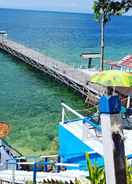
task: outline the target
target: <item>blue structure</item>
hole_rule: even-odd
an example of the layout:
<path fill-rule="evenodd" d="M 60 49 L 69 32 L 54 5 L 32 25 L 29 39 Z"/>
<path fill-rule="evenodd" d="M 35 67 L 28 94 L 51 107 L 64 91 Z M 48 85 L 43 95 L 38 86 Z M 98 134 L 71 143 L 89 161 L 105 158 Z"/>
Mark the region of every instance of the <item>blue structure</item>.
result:
<path fill-rule="evenodd" d="M 119 98 L 119 96 L 103 96 L 100 98 L 99 105 L 99 111 L 100 113 L 111 114 L 117 114 L 121 112 L 121 102 Z"/>
<path fill-rule="evenodd" d="M 61 123 L 60 122 L 59 129 L 59 143 L 60 145 L 59 154 L 61 158 L 61 162 L 68 163 L 72 163 L 70 164 L 76 163 L 74 164 L 79 164 L 79 168 L 70 167 L 70 168 L 67 167 L 67 169 L 73 169 L 87 170 L 87 165 L 86 156 L 85 158 L 86 153 L 88 153 L 90 154 L 90 158 L 92 162 L 92 163 L 96 163 L 100 166 L 104 165 L 103 164 L 103 157 L 98 153 L 90 147 L 85 142 L 85 140 L 81 140 L 78 136 L 75 135 L 70 131 L 66 128 L 71 124 L 77 124 L 81 122 L 75 121 L 66 123 L 66 126 Z M 83 125 L 83 124 L 88 123 L 90 126 L 90 123 L 89 122 L 93 123 L 92 122 L 91 120 L 90 122 L 88 118 L 83 118 L 85 119 L 79 121 L 82 121 L 82 127 Z M 101 131 L 99 126 L 99 131 Z"/>
<path fill-rule="evenodd" d="M 89 153 L 92 163 L 96 163 L 99 167 L 104 165 L 104 155 L 102 137 L 102 130 L 101 128 L 99 116 L 97 117 L 92 116 L 84 117 L 83 116 L 79 114 L 68 106 L 64 104 L 62 104 L 63 108 L 62 113 L 62 122 L 59 123 L 59 153 L 61 160 L 62 163 L 77 164 L 79 165 L 79 168 L 65 167 L 68 169 L 74 169 L 87 170 L 87 162 L 85 157 L 86 153 Z M 126 113 L 126 109 L 124 109 L 121 105 L 120 100 L 118 96 L 112 96 L 108 97 L 104 96 L 101 98 L 101 102 L 99 105 L 99 109 L 100 113 L 113 114 L 123 113 L 124 114 Z M 124 134 L 127 138 L 125 142 L 126 150 L 125 150 L 127 158 L 130 159 L 132 158 L 132 154 L 131 150 L 132 144 L 132 125 L 131 127 L 126 124 L 130 124 L 125 120 L 127 119 L 121 119 L 123 120 L 118 123 L 122 123 L 122 125 L 124 130 Z M 67 109 L 66 110 L 72 112 L 73 114 L 78 116 L 78 119 L 74 120 L 66 121 L 64 119 L 65 113 L 65 108 Z"/>

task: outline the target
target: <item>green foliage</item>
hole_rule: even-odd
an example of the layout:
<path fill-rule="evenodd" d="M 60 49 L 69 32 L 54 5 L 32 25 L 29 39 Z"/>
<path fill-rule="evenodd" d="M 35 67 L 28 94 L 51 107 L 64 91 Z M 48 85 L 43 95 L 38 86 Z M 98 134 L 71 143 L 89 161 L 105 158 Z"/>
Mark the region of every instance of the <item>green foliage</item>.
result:
<path fill-rule="evenodd" d="M 121 4 L 125 11 L 126 12 L 130 9 L 132 8 L 132 0 L 122 0 L 121 3 Z"/>
<path fill-rule="evenodd" d="M 88 166 L 89 176 L 87 178 L 91 183 L 92 184 L 106 184 L 106 182 L 104 168 L 101 168 L 96 165 L 96 162 L 93 166 L 90 159 L 90 155 L 87 153 L 86 152 L 87 168 Z M 127 184 L 132 184 L 132 166 L 128 164 L 128 161 L 126 165 L 127 169 L 126 168 L 127 176 Z"/>
<path fill-rule="evenodd" d="M 102 15 L 103 17 L 104 15 L 104 22 L 105 24 L 109 21 L 111 16 L 114 15 L 120 15 L 125 12 L 125 8 L 124 10 L 125 5 L 122 3 L 118 1 L 106 0 L 95 0 L 93 6 L 93 8 L 95 15 L 96 20 L 100 21 Z"/>
<path fill-rule="evenodd" d="M 95 2 L 94 0 L 93 8 L 95 15 L 96 20 L 100 21 L 102 15 L 104 15 L 104 22 L 107 23 L 110 17 L 110 13 L 111 13 L 109 9 L 110 8 L 109 1 L 105 0 L 96 0 Z"/>
<path fill-rule="evenodd" d="M 132 166 L 128 165 L 128 162 L 126 162 L 127 168 L 126 172 L 127 170 L 127 182 L 128 184 L 132 184 Z"/>
<path fill-rule="evenodd" d="M 89 176 L 87 178 L 91 183 L 92 184 L 106 184 L 104 170 L 104 168 L 98 167 L 96 164 L 96 162 L 93 166 L 90 159 L 90 155 L 87 153 L 86 152 L 87 168 L 88 166 Z"/>

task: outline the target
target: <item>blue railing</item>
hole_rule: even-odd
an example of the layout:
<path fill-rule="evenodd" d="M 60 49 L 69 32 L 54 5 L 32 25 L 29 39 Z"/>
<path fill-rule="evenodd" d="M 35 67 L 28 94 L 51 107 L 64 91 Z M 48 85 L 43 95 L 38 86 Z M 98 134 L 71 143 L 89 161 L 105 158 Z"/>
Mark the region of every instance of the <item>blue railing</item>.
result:
<path fill-rule="evenodd" d="M 98 121 L 96 121 L 91 117 L 86 117 L 85 119 L 84 117 L 83 123 L 88 123 L 89 124 L 94 128 L 99 131 L 101 131 L 101 126 Z"/>

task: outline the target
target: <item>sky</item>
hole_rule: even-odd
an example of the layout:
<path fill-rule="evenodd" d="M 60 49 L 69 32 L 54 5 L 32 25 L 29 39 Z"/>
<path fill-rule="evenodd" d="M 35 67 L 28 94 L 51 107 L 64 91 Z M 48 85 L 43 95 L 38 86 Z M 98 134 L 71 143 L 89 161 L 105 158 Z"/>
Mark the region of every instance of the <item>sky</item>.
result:
<path fill-rule="evenodd" d="M 0 8 L 6 8 L 23 9 L 41 10 L 55 11 L 59 11 L 72 12 L 92 13 L 92 10 L 93 0 L 0 0 Z M 129 11 L 128 15 L 132 15 L 132 10 L 130 11 Z"/>
<path fill-rule="evenodd" d="M 41 10 L 58 11 L 75 12 L 87 12 L 91 13 L 92 11 L 92 0 L 0 0 L 0 8 L 7 8 L 24 9 L 30 9 Z"/>

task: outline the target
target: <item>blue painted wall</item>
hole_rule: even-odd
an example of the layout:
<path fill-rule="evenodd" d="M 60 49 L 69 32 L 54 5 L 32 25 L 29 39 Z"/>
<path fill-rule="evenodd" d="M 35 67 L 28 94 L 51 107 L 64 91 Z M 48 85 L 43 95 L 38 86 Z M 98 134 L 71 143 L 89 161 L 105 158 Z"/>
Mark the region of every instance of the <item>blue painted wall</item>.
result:
<path fill-rule="evenodd" d="M 70 163 L 76 163 L 80 165 L 80 169 L 84 170 L 87 169 L 85 155 L 86 152 L 90 152 L 93 151 L 92 149 L 85 144 L 79 139 L 71 133 L 61 125 L 59 125 L 59 153 L 63 162 Z M 98 164 L 101 165 L 103 164 L 103 160 L 101 156 L 99 154 L 95 153 L 91 155 L 91 159 L 94 163 L 96 158 L 96 163 L 100 163 Z"/>

